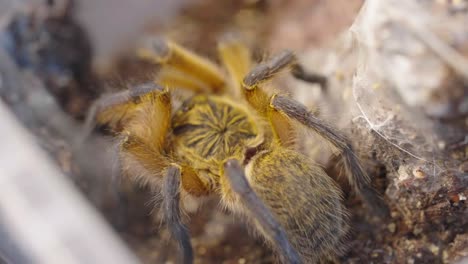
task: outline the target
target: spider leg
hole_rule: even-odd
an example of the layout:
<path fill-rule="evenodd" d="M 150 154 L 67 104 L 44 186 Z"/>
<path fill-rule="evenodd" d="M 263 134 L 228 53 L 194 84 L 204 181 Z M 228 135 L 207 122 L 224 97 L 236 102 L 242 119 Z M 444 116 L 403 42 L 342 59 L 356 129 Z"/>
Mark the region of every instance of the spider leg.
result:
<path fill-rule="evenodd" d="M 292 67 L 293 65 L 297 63 L 297 59 L 293 52 L 288 50 L 284 50 L 268 60 L 259 64 L 248 73 L 243 80 L 243 85 L 245 89 L 250 90 L 255 88 L 266 81 L 270 80 L 274 76 L 280 72 L 287 69 Z"/>
<path fill-rule="evenodd" d="M 171 104 L 170 91 L 151 82 L 132 87 L 128 90 L 104 96 L 95 102 L 87 117 L 85 128 L 89 133 L 96 123 L 108 125 L 112 131 L 119 136 L 120 157 L 122 170 L 143 184 L 159 185 L 159 179 L 164 176 L 148 172 L 157 172 L 170 165 L 171 161 L 164 153 L 165 142 L 166 136 L 170 128 L 171 114 Z M 182 183 L 185 190 L 191 194 L 197 196 L 205 195 L 207 190 L 194 171 L 190 168 L 184 166 L 182 176 Z"/>
<path fill-rule="evenodd" d="M 230 35 L 225 37 L 218 43 L 218 52 L 222 62 L 227 70 L 231 79 L 232 85 L 232 92 L 236 97 L 240 97 L 242 94 L 242 81 L 244 77 L 249 71 L 252 65 L 251 54 L 250 49 L 238 38 Z"/>
<path fill-rule="evenodd" d="M 296 78 L 303 81 L 310 83 L 315 83 L 319 84 L 322 89 L 325 90 L 327 89 L 328 81 L 327 77 L 321 74 L 314 72 L 310 72 L 305 70 L 302 65 L 298 64 L 295 64 L 292 69 L 292 75 Z"/>
<path fill-rule="evenodd" d="M 297 60 L 294 54 L 290 51 L 283 51 L 269 60 L 259 64 L 248 73 L 242 81 L 243 93 L 248 102 L 259 114 L 268 119 L 274 128 L 274 132 L 275 138 L 281 145 L 285 146 L 292 145 L 294 141 L 295 131 L 289 119 L 276 111 L 271 111 L 270 102 L 270 95 L 265 92 L 260 86 L 278 73 L 293 66 Z"/>
<path fill-rule="evenodd" d="M 388 208 L 380 196 L 375 189 L 371 187 L 369 177 L 362 167 L 357 157 L 353 151 L 352 147 L 347 138 L 329 125 L 312 115 L 305 106 L 290 98 L 279 95 L 271 97 L 271 107 L 276 110 L 293 119 L 296 120 L 305 126 L 313 130 L 332 144 L 341 151 L 348 174 L 348 180 L 373 210 L 375 210 L 380 216 L 385 217 L 389 216 L 389 212 Z"/>
<path fill-rule="evenodd" d="M 293 76 L 298 79 L 306 82 L 319 84 L 324 90 L 327 85 L 327 80 L 326 76 L 317 73 L 306 71 L 303 66 L 299 63 L 297 58 L 295 54 L 288 50 L 284 50 L 273 57 L 269 60 L 259 64 L 246 75 L 243 82 L 245 88 L 249 90 L 270 79 L 275 75 L 280 72 L 285 70 L 290 69 Z"/>
<path fill-rule="evenodd" d="M 165 90 L 160 86 L 152 82 L 148 82 L 131 88 L 126 90 L 115 93 L 102 96 L 92 104 L 88 112 L 84 125 L 85 131 L 84 135 L 87 136 L 97 123 L 103 124 L 107 124 L 114 130 L 118 130 L 117 127 L 134 113 L 141 98 L 153 93 L 161 93 Z"/>
<path fill-rule="evenodd" d="M 181 170 L 179 166 L 175 165 L 171 165 L 166 172 L 162 190 L 163 198 L 163 211 L 165 220 L 174 239 L 178 241 L 178 245 L 183 254 L 183 263 L 188 264 L 193 263 L 193 249 L 190 240 L 190 236 L 186 226 L 183 223 L 181 218 L 180 201 L 180 189 L 182 188 L 181 181 Z"/>
<path fill-rule="evenodd" d="M 243 169 L 237 160 L 231 159 L 225 162 L 224 166 L 225 174 L 231 189 L 238 197 L 256 221 L 258 221 L 271 241 L 273 241 L 276 245 L 281 254 L 281 256 L 286 263 L 301 263 L 299 255 L 291 245 L 286 236 L 286 233 L 268 209 L 252 189 L 247 180 Z"/>
<path fill-rule="evenodd" d="M 276 74 L 288 68 L 292 67 L 293 71 L 298 71 L 297 65 L 297 59 L 291 51 L 283 51 L 269 60 L 260 64 L 250 71 L 244 79 L 243 83 L 245 96 L 247 100 L 259 113 L 268 118 L 274 129 L 277 138 L 283 145 L 287 145 L 288 139 L 294 133 L 294 129 L 289 118 L 295 119 L 307 127 L 313 130 L 326 139 L 342 152 L 346 168 L 348 172 L 348 180 L 369 205 L 374 210 L 381 216 L 389 216 L 389 210 L 376 190 L 370 186 L 370 180 L 368 176 L 364 171 L 349 142 L 347 138 L 327 124 L 314 116 L 308 111 L 306 107 L 292 99 L 279 95 L 274 95 L 271 97 L 262 89 L 258 89 L 260 85 L 271 78 Z"/>
<path fill-rule="evenodd" d="M 137 55 L 142 59 L 158 64 L 162 66 L 158 74 L 157 81 L 163 85 L 169 85 L 172 87 L 185 88 L 197 92 L 219 92 L 224 86 L 224 75 L 218 66 L 206 59 L 173 42 L 163 38 L 147 38 L 142 45 L 137 51 Z"/>

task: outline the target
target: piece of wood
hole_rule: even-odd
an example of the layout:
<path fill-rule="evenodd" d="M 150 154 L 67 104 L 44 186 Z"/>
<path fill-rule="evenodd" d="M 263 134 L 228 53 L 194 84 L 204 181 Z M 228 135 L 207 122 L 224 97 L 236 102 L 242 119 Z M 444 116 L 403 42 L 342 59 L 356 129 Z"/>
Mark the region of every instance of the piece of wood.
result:
<path fill-rule="evenodd" d="M 102 218 L 90 207 L 74 187 L 37 146 L 32 138 L 17 122 L 4 104 L 0 102 L 0 122 L 2 126 L 0 133 L 1 146 L 0 153 L 0 222 L 14 240 L 16 247 L 34 263 L 138 263 L 136 259 L 104 222 Z M 14 263 L 20 263 L 15 259 L 9 259 Z M 4 255 L 11 252 L 3 252 Z M 12 257 L 7 255 L 7 259 Z"/>

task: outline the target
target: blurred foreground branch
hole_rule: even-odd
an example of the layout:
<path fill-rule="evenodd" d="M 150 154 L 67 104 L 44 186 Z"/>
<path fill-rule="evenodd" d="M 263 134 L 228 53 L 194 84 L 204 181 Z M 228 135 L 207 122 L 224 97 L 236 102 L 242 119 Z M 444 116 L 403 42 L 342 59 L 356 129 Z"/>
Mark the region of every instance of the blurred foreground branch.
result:
<path fill-rule="evenodd" d="M 137 263 L 137 261 L 105 224 L 101 218 L 87 205 L 84 200 L 51 162 L 47 160 L 26 132 L 22 129 L 2 103 L 0 107 L 0 121 L 2 125 L 0 132 L 0 137 L 2 144 L 0 151 L 0 215 L 1 223 L 5 225 L 12 236 L 20 246 L 22 251 L 35 263 Z M 16 259 L 11 259 L 12 263 L 17 263 Z"/>
<path fill-rule="evenodd" d="M 3 49 L 0 49 L 0 121 L 1 125 L 0 138 L 2 145 L 0 151 L 0 262 L 15 263 L 138 263 L 136 259 L 79 193 L 67 176 L 63 175 L 56 166 L 37 145 L 38 143 L 55 157 L 66 174 L 93 177 L 95 184 L 87 190 L 89 197 L 94 203 L 100 206 L 109 184 L 101 184 L 109 181 L 110 167 L 102 163 L 97 165 L 88 161 L 93 160 L 106 159 L 105 151 L 97 152 L 97 148 L 104 150 L 107 142 L 92 140 L 83 146 L 69 146 L 80 130 L 79 125 L 62 111 L 51 94 L 47 90 L 41 80 L 30 71 L 20 69 Z M 34 139 L 25 131 L 13 117 L 10 109 L 15 115 L 17 119 L 41 140 Z M 71 168 L 76 163 L 80 168 L 78 173 Z"/>

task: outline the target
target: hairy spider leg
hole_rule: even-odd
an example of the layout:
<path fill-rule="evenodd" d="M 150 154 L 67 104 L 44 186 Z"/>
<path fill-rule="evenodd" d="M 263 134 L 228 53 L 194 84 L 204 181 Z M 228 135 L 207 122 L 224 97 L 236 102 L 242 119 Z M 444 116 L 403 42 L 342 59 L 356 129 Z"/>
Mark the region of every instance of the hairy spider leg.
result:
<path fill-rule="evenodd" d="M 313 116 L 307 108 L 298 102 L 285 96 L 278 95 L 268 96 L 262 89 L 258 89 L 258 87 L 276 74 L 297 65 L 297 59 L 293 53 L 289 51 L 283 51 L 269 60 L 258 65 L 245 77 L 243 83 L 245 90 L 245 95 L 250 104 L 261 113 L 266 114 L 275 129 L 280 140 L 288 139 L 287 135 L 293 131 L 291 120 L 295 120 L 312 130 L 324 138 L 340 151 L 344 159 L 345 166 L 348 172 L 348 180 L 355 189 L 364 199 L 367 204 L 379 215 L 386 218 L 389 214 L 388 208 L 381 197 L 377 192 L 370 184 L 370 178 L 362 167 L 347 138 L 337 130 L 323 121 Z"/>
<path fill-rule="evenodd" d="M 163 91 L 163 88 L 153 83 L 147 83 L 129 88 L 131 89 L 109 94 L 107 94 L 102 96 L 92 104 L 86 118 L 85 125 L 88 131 L 94 128 L 96 122 L 108 125 L 113 131 L 121 131 L 123 125 L 127 121 L 131 119 L 131 115 L 135 113 L 139 103 L 140 96 L 148 95 L 154 92 L 158 93 Z"/>
<path fill-rule="evenodd" d="M 204 58 L 181 46 L 169 40 L 162 38 L 148 38 L 137 51 L 137 55 L 142 59 L 155 63 L 162 66 L 158 72 L 156 82 L 162 85 L 169 86 L 172 88 L 181 88 L 191 90 L 195 92 L 205 92 L 222 93 L 225 85 L 225 77 L 220 68 L 209 60 Z"/>
<path fill-rule="evenodd" d="M 258 154 L 246 168 L 246 173 L 253 188 L 275 214 L 276 218 L 287 232 L 289 240 L 302 257 L 304 262 L 318 262 L 323 255 L 330 257 L 337 253 L 343 252 L 343 239 L 348 230 L 346 209 L 342 205 L 341 191 L 322 169 L 305 156 L 298 153 L 290 148 L 296 137 L 296 132 L 290 118 L 279 112 L 270 106 L 271 97 L 263 89 L 264 83 L 286 68 L 292 68 L 296 61 L 295 55 L 288 51 L 284 51 L 270 60 L 260 64 L 250 71 L 243 80 L 244 95 L 246 99 L 256 111 L 270 122 L 275 137 L 270 150 Z M 282 246 L 272 242 L 277 248 Z"/>
<path fill-rule="evenodd" d="M 158 171 L 169 166 L 173 162 L 170 158 L 166 150 L 166 136 L 170 129 L 171 115 L 172 108 L 171 103 L 170 91 L 161 87 L 153 82 L 149 82 L 135 87 L 128 90 L 104 96 L 98 100 L 96 104 L 94 117 L 99 124 L 106 124 L 114 131 L 118 133 L 120 139 L 121 155 L 122 164 L 124 171 L 130 170 L 134 167 L 141 167 L 143 171 Z M 198 196 L 206 194 L 207 191 L 192 168 L 182 167 L 182 184 L 185 190 L 192 195 Z M 135 176 L 142 184 L 152 183 L 159 183 L 163 175 L 152 175 L 136 171 L 136 173 L 127 173 Z M 133 166 L 133 162 L 138 166 Z M 150 184 L 151 187 L 156 185 Z"/>
<path fill-rule="evenodd" d="M 285 146 L 292 146 L 296 137 L 295 129 L 290 121 L 284 116 L 275 111 L 271 111 L 270 102 L 270 96 L 264 90 L 259 88 L 263 84 L 277 74 L 284 70 L 291 69 L 296 62 L 296 58 L 292 52 L 288 51 L 283 51 L 269 60 L 261 63 L 256 66 L 248 72 L 242 81 L 243 93 L 249 104 L 262 116 L 268 120 L 274 129 L 273 130 L 275 138 L 278 144 Z"/>
<path fill-rule="evenodd" d="M 232 89 L 229 91 L 235 98 L 241 98 L 243 94 L 242 81 L 245 76 L 251 68 L 252 64 L 250 49 L 238 38 L 230 36 L 225 36 L 218 44 L 218 53 L 225 68 L 227 69 L 228 75 L 231 79 L 230 80 L 231 84 L 229 87 Z"/>
<path fill-rule="evenodd" d="M 269 210 L 259 198 L 250 186 L 247 180 L 243 169 L 238 161 L 234 159 L 229 159 L 224 164 L 224 174 L 228 184 L 222 185 L 230 190 L 225 190 L 225 193 L 233 192 L 254 218 L 261 226 L 270 241 L 274 241 L 274 244 L 278 245 L 277 249 L 281 252 L 281 256 L 284 263 L 298 264 L 302 262 L 299 256 L 288 240 L 285 232 Z"/>
<path fill-rule="evenodd" d="M 164 217 L 172 235 L 178 243 L 179 247 L 182 252 L 183 259 L 182 263 L 187 264 L 193 263 L 193 251 L 188 230 L 182 221 L 181 216 L 180 203 L 181 177 L 181 169 L 177 164 L 172 164 L 167 168 L 162 190 L 163 198 L 163 207 Z"/>
<path fill-rule="evenodd" d="M 328 81 L 327 77 L 319 73 L 306 71 L 302 65 L 298 63 L 297 63 L 293 65 L 292 70 L 291 72 L 294 77 L 300 80 L 310 83 L 315 83 L 319 84 L 323 91 L 327 89 Z"/>
<path fill-rule="evenodd" d="M 167 152 L 166 136 L 170 128 L 171 116 L 171 101 L 169 89 L 164 89 L 154 83 L 146 83 L 130 90 L 102 97 L 97 104 L 95 118 L 102 124 L 109 124 L 113 130 L 118 131 L 120 142 L 120 162 L 124 173 L 133 177 L 142 184 L 152 187 L 162 185 L 164 215 L 172 235 L 178 242 L 184 257 L 184 263 L 193 263 L 193 254 L 188 232 L 180 219 L 180 209 L 178 205 L 179 194 L 182 189 L 191 195 L 198 196 L 204 195 L 208 192 L 192 168 L 179 166 L 171 159 Z M 175 186 L 181 187 L 175 191 Z M 170 198 L 176 200 L 166 200 Z"/>
<path fill-rule="evenodd" d="M 380 195 L 371 185 L 369 177 L 361 165 L 349 142 L 346 137 L 333 128 L 328 124 L 312 115 L 305 106 L 290 98 L 280 95 L 272 96 L 271 103 L 271 107 L 316 132 L 341 151 L 346 169 L 348 172 L 348 180 L 354 188 L 364 199 L 364 200 L 373 211 L 381 217 L 390 217 L 389 210 L 387 206 Z"/>

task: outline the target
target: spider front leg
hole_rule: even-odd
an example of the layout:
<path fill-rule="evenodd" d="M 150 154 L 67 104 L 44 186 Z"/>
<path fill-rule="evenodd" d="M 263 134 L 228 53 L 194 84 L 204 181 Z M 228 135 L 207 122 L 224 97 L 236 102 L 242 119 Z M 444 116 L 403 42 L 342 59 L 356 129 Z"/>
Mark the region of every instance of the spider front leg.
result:
<path fill-rule="evenodd" d="M 252 189 L 247 180 L 243 169 L 238 161 L 233 159 L 225 161 L 224 168 L 226 177 L 229 185 L 228 189 L 230 189 L 247 209 L 253 218 L 261 225 L 269 239 L 276 244 L 284 261 L 291 264 L 302 263 L 298 254 L 287 239 L 286 233 L 281 226 L 275 219 L 273 215 Z"/>
<path fill-rule="evenodd" d="M 176 165 L 171 165 L 166 172 L 162 190 L 163 198 L 163 212 L 166 223 L 168 226 L 172 235 L 178 244 L 183 253 L 183 263 L 188 264 L 193 263 L 193 249 L 190 240 L 190 236 L 187 227 L 183 223 L 181 218 L 180 201 L 180 189 L 182 188 L 181 181 L 181 168 Z"/>
<path fill-rule="evenodd" d="M 268 60 L 259 64 L 250 71 L 244 78 L 242 82 L 243 93 L 248 102 L 262 115 L 268 119 L 276 129 L 274 130 L 276 139 L 284 146 L 292 145 L 296 136 L 294 129 L 288 119 L 275 111 L 271 111 L 270 102 L 270 96 L 261 88 L 262 84 L 268 81 L 277 74 L 286 70 L 290 70 L 295 77 L 312 82 L 318 82 L 324 85 L 326 84 L 326 78 L 318 75 L 317 74 L 307 73 L 298 62 L 297 58 L 293 52 L 285 50 Z"/>
<path fill-rule="evenodd" d="M 115 132 L 121 130 L 123 124 L 135 113 L 140 101 L 141 101 L 142 97 L 148 96 L 155 93 L 161 93 L 165 90 L 160 86 L 151 82 L 149 83 L 144 83 L 134 87 L 130 87 L 130 89 L 102 96 L 92 104 L 88 112 L 84 125 L 84 130 L 83 135 L 84 137 L 88 136 L 96 124 L 106 124 Z"/>
<path fill-rule="evenodd" d="M 289 68 L 293 68 L 297 65 L 297 60 L 293 53 L 289 51 L 285 51 L 275 56 L 270 60 L 260 64 L 250 71 L 244 79 L 243 83 L 244 89 L 244 94 L 248 102 L 261 114 L 267 118 L 275 129 L 276 137 L 284 146 L 289 141 L 291 136 L 294 137 L 294 130 L 291 118 L 295 120 L 319 134 L 341 151 L 348 174 L 348 181 L 364 199 L 375 212 L 382 216 L 389 216 L 389 210 L 376 190 L 371 187 L 369 178 L 363 169 L 350 144 L 347 138 L 338 131 L 312 115 L 305 106 L 294 100 L 284 96 L 278 95 L 271 97 L 261 88 L 261 84 L 272 78 L 276 74 Z"/>
<path fill-rule="evenodd" d="M 137 52 L 138 57 L 147 61 L 155 63 L 162 66 L 157 75 L 157 82 L 163 85 L 170 85 L 171 87 L 182 88 L 198 92 L 221 92 L 224 87 L 225 81 L 224 75 L 220 68 L 212 62 L 169 40 L 162 38 L 147 38 Z"/>
<path fill-rule="evenodd" d="M 319 84 L 324 90 L 327 85 L 327 77 L 321 74 L 313 72 L 306 71 L 303 66 L 299 63 L 297 58 L 295 54 L 289 50 L 285 50 L 273 57 L 269 60 L 258 65 L 248 73 L 244 79 L 244 86 L 248 89 L 258 85 L 270 79 L 275 75 L 280 72 L 286 69 L 290 69 L 293 76 L 298 79 L 306 82 Z"/>
<path fill-rule="evenodd" d="M 347 138 L 335 129 L 321 120 L 312 115 L 305 106 L 290 98 L 279 95 L 271 97 L 271 107 L 283 114 L 295 120 L 314 131 L 324 138 L 340 151 L 344 159 L 345 166 L 348 172 L 348 181 L 364 199 L 369 206 L 373 210 L 382 217 L 389 217 L 389 210 L 387 206 L 376 190 L 371 186 L 369 177 L 362 167 L 357 157 L 354 152 L 352 147 Z"/>
<path fill-rule="evenodd" d="M 243 93 L 241 85 L 242 85 L 242 80 L 249 71 L 251 67 L 252 63 L 251 54 L 249 47 L 238 38 L 233 36 L 228 35 L 223 38 L 218 44 L 218 50 L 219 56 L 223 64 L 228 71 L 228 75 L 231 79 L 231 93 L 236 97 L 240 97 Z"/>
<path fill-rule="evenodd" d="M 179 248 L 182 252 L 182 263 L 187 264 L 193 263 L 193 251 L 190 239 L 190 235 L 188 229 L 184 224 L 181 217 L 182 213 L 180 206 L 181 199 L 180 198 L 181 191 L 184 187 L 182 180 L 191 182 L 190 186 L 197 188 L 195 181 L 197 176 L 186 173 L 182 174 L 182 169 L 179 165 L 172 163 L 165 169 L 161 167 L 170 162 L 168 158 L 162 156 L 161 153 L 156 153 L 136 139 L 129 136 L 122 144 L 122 153 L 124 170 L 133 170 L 132 166 L 138 167 L 141 166 L 145 169 L 133 172 L 134 176 L 140 177 L 139 181 L 147 182 L 152 188 L 156 183 L 153 181 L 158 181 L 158 177 L 162 177 L 162 207 L 163 217 L 172 237 L 177 243 Z M 160 171 L 166 171 L 161 175 L 156 175 Z M 194 179 L 189 179 L 192 175 Z"/>
<path fill-rule="evenodd" d="M 196 174 L 191 169 L 175 165 L 172 159 L 167 154 L 167 134 L 170 128 L 171 120 L 171 99 L 169 90 L 165 89 L 153 83 L 146 83 L 122 92 L 102 97 L 95 104 L 93 114 L 88 118 L 100 124 L 107 124 L 112 131 L 119 135 L 120 164 L 125 175 L 131 176 L 133 180 L 155 189 L 162 185 L 164 217 L 174 239 L 178 241 L 179 246 L 183 252 L 183 263 L 193 263 L 193 253 L 188 232 L 181 220 L 180 197 L 181 188 L 193 195 L 202 195 L 206 190 Z"/>

